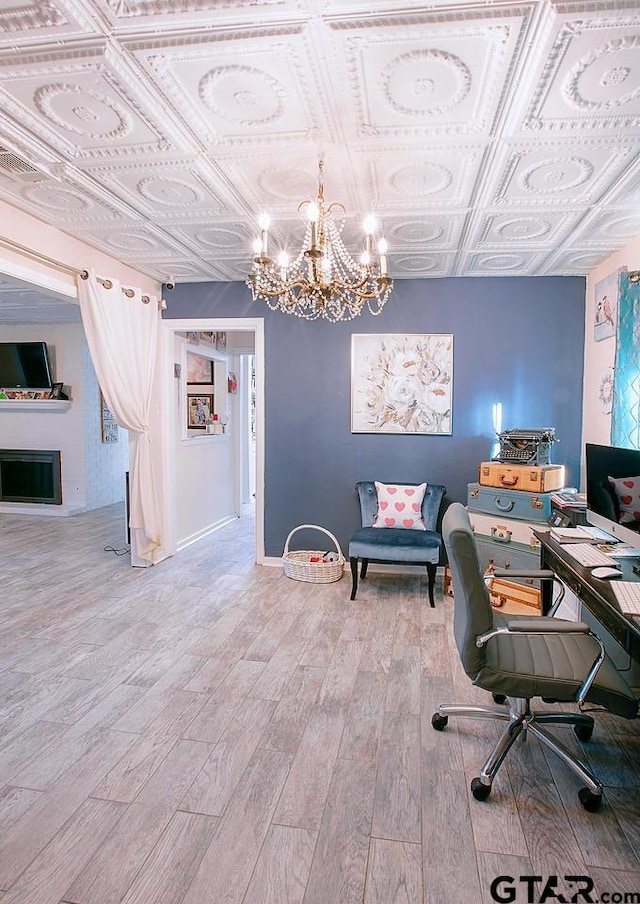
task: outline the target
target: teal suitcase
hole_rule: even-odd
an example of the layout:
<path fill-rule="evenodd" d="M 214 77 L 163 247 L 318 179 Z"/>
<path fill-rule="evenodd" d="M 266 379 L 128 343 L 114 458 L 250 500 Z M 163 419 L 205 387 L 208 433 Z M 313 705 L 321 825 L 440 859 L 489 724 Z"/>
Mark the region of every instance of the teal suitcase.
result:
<path fill-rule="evenodd" d="M 531 493 L 527 491 L 507 490 L 483 486 L 478 483 L 469 483 L 467 494 L 467 505 L 470 510 L 489 514 L 506 516 L 510 518 L 543 523 L 547 521 L 551 514 L 551 497 L 554 493 Z"/>

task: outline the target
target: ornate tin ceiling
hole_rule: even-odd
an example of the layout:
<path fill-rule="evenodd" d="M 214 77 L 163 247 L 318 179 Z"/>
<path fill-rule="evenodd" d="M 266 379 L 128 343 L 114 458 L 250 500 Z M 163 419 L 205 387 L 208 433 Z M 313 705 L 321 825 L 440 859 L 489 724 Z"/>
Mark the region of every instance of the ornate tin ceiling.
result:
<path fill-rule="evenodd" d="M 382 222 L 389 242 L 391 276 L 408 277 L 584 274 L 640 231 L 640 3 L 605 0 L 491 0 L 474 2 L 406 0 L 48 0 L 0 0 L 0 146 L 0 198 L 163 281 L 242 280 L 250 266 L 256 216 L 264 208 L 273 215 L 275 243 L 296 250 L 301 234 L 297 202 L 315 194 L 318 152 L 325 152 L 326 199 L 343 201 L 349 210 L 346 232 L 356 244 L 362 218 L 371 209 Z"/>

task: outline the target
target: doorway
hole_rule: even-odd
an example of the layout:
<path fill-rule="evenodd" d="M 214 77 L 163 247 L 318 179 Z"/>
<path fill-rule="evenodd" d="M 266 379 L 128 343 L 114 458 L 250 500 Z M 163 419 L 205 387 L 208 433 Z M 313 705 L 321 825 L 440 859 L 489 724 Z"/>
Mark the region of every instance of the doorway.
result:
<path fill-rule="evenodd" d="M 165 527 L 168 552 L 172 554 L 212 532 L 234 518 L 242 516 L 246 500 L 255 501 L 255 560 L 259 564 L 264 561 L 264 326 L 262 318 L 201 318 L 162 321 L 162 390 L 165 433 L 163 443 L 167 466 L 163 470 L 165 477 L 166 518 Z M 228 368 L 238 380 L 237 396 L 233 398 L 233 412 L 224 436 L 183 436 L 181 428 L 181 396 L 184 383 L 175 343 L 188 333 L 225 333 L 234 337 L 235 341 L 228 355 Z M 216 512 L 209 520 L 201 509 L 198 523 L 185 524 L 185 507 L 203 506 L 203 498 L 191 487 L 197 487 L 199 478 L 205 480 L 208 491 L 218 480 L 221 491 L 228 492 L 228 481 L 232 481 L 233 504 L 228 506 L 226 519 Z M 231 455 L 233 466 L 228 468 L 226 455 Z"/>

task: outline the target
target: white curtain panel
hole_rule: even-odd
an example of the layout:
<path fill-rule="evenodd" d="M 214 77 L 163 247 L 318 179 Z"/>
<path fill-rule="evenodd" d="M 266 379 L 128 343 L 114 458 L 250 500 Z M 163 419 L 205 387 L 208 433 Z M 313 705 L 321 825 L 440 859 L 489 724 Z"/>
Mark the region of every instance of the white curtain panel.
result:
<path fill-rule="evenodd" d="M 161 517 L 153 466 L 152 445 L 149 422 L 160 315 L 156 296 L 145 296 L 149 302 L 143 302 L 141 290 L 133 287 L 133 297 L 126 296 L 117 280 L 110 280 L 112 288 L 106 288 L 91 270 L 88 279 L 77 278 L 80 310 L 90 352 L 99 383 L 107 404 L 118 424 L 131 432 L 135 451 L 130 466 L 130 520 L 132 552 L 141 559 L 150 563 L 154 562 L 154 552 L 161 544 Z"/>

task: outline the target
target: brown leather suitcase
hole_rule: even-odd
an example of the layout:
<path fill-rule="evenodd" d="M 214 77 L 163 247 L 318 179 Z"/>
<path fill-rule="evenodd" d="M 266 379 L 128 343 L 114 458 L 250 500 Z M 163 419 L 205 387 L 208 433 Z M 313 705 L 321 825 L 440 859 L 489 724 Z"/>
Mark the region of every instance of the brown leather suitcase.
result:
<path fill-rule="evenodd" d="M 484 486 L 538 493 L 555 491 L 564 487 L 565 469 L 563 465 L 525 465 L 505 464 L 498 462 L 482 462 L 479 467 L 479 484 Z"/>
<path fill-rule="evenodd" d="M 528 607 L 523 611 L 527 613 L 530 609 L 532 614 L 541 614 L 541 590 L 525 583 L 520 583 L 499 578 L 494 578 L 488 582 L 488 589 L 492 608 L 501 609 L 506 614 L 523 612 L 522 607 Z"/>

